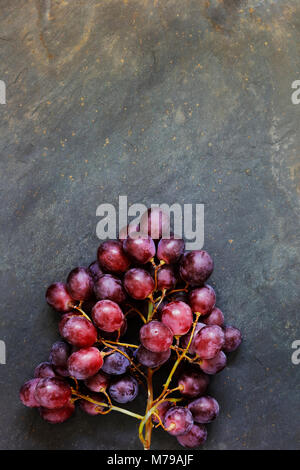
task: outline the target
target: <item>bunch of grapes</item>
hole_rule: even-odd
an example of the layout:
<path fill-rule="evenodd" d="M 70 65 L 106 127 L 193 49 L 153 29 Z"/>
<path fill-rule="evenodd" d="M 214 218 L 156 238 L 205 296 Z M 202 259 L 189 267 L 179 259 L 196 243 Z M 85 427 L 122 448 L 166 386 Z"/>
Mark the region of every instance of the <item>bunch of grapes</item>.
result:
<path fill-rule="evenodd" d="M 218 402 L 207 393 L 211 376 L 226 368 L 227 354 L 237 349 L 242 340 L 241 332 L 233 326 L 225 326 L 223 312 L 215 306 L 216 298 L 214 289 L 206 283 L 213 270 L 213 260 L 207 252 L 202 250 L 185 252 L 185 242 L 171 234 L 168 239 L 161 237 L 169 223 L 168 217 L 159 209 L 149 209 L 142 217 L 139 225 L 134 231 L 130 226 L 120 232 L 119 241 L 104 241 L 98 248 L 96 260 L 87 267 L 77 267 L 71 271 L 65 283 L 58 282 L 49 286 L 46 293 L 47 303 L 60 313 L 59 330 L 62 340 L 53 344 L 48 361 L 40 364 L 36 367 L 33 378 L 21 387 L 20 398 L 25 406 L 38 409 L 42 418 L 50 423 L 62 423 L 73 415 L 77 403 L 84 412 L 94 416 L 116 411 L 129 415 L 139 420 L 139 437 L 145 449 L 150 449 L 152 428 L 161 427 L 186 448 L 194 448 L 204 443 L 207 437 L 206 425 L 215 419 L 219 412 Z M 128 403 L 135 399 L 143 385 L 147 388 L 147 402 L 144 416 L 117 405 Z M 152 376 L 164 363 L 169 363 L 169 373 L 159 395 L 154 396 Z M 141 322 L 138 344 L 123 342 L 122 338 L 131 322 Z"/>

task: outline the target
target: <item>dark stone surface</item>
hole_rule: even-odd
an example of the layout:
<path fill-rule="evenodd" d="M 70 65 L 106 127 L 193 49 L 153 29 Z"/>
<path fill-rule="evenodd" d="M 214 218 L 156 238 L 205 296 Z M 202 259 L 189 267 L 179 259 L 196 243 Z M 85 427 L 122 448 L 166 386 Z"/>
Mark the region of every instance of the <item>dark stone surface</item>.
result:
<path fill-rule="evenodd" d="M 117 414 L 98 418 L 84 416 L 81 412 L 64 425 L 54 427 L 43 422 L 36 411 L 25 409 L 18 401 L 18 389 L 41 360 L 46 360 L 51 343 L 58 338 L 57 325 L 58 317 L 44 302 L 45 287 L 54 280 L 64 280 L 71 267 L 92 262 L 99 241 L 95 235 L 97 206 L 104 202 L 117 204 L 119 194 L 126 194 L 130 203 L 205 203 L 205 248 L 216 258 L 213 280 L 221 307 L 228 321 L 243 329 L 245 340 L 240 351 L 231 358 L 229 367 L 213 381 L 211 392 L 221 403 L 220 418 L 209 429 L 209 439 L 204 449 L 299 449 L 299 367 L 291 363 L 291 343 L 299 338 L 299 194 L 300 190 L 299 125 L 300 106 L 291 103 L 291 83 L 299 77 L 300 6 L 298 0 L 258 1 L 165 1 L 149 0 L 65 1 L 1 0 L 0 77 L 7 84 L 7 105 L 0 105 L 1 191 L 1 304 L 0 337 L 7 344 L 7 364 L 0 366 L 1 387 L 0 414 L 1 430 L 0 449 L 140 449 L 135 420 Z M 158 430 L 153 436 L 153 449 L 178 449 L 177 440 Z M 131 408 L 143 410 L 145 397 L 141 396 Z"/>

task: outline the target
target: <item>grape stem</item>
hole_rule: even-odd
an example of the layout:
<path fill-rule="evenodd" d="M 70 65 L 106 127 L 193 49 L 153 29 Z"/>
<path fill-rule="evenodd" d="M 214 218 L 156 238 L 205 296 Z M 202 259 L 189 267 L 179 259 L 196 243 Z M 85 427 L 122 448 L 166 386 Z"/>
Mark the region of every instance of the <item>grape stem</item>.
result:
<path fill-rule="evenodd" d="M 128 355 L 123 351 L 117 348 L 116 346 L 108 344 L 109 343 L 102 339 L 101 341 L 103 345 L 110 348 L 114 350 L 122 355 L 127 358 L 133 368 L 139 372 L 143 378 L 147 380 L 147 378 L 143 372 L 139 369 Z M 119 345 L 120 345 L 120 343 L 116 343 Z"/>
<path fill-rule="evenodd" d="M 83 317 L 84 317 L 91 322 L 92 321 L 88 315 L 82 310 L 80 306 L 75 306 L 72 308 L 80 312 Z"/>

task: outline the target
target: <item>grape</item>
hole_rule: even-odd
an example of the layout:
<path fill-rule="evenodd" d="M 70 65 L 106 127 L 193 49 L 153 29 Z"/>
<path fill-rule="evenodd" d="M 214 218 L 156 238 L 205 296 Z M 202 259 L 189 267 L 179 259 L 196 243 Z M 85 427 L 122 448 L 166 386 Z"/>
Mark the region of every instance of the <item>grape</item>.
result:
<path fill-rule="evenodd" d="M 176 301 L 179 300 L 184 302 L 188 304 L 188 296 L 186 292 L 180 291 L 182 292 L 178 291 L 180 292 L 176 292 L 171 295 L 171 299 L 172 301 Z"/>
<path fill-rule="evenodd" d="M 139 224 L 135 225 L 128 224 L 128 225 L 124 227 L 120 230 L 118 238 L 120 239 L 118 240 L 125 240 L 128 236 L 130 234 L 134 232 L 139 232 L 140 227 Z"/>
<path fill-rule="evenodd" d="M 114 381 L 114 383 L 110 385 L 109 389 L 109 393 L 112 399 L 119 403 L 125 403 L 130 402 L 134 400 L 138 394 L 139 387 L 138 383 L 134 377 L 130 376 L 124 376 Z"/>
<path fill-rule="evenodd" d="M 63 341 L 59 341 L 55 343 L 54 343 L 51 349 L 50 355 L 49 359 L 51 363 L 52 364 L 57 367 L 66 367 L 67 365 L 67 361 L 71 351 L 70 345 Z"/>
<path fill-rule="evenodd" d="M 97 340 L 97 331 L 92 322 L 85 318 L 81 316 L 73 316 L 66 321 L 63 326 L 60 330 L 61 336 L 67 341 L 71 344 L 79 348 L 92 346 Z"/>
<path fill-rule="evenodd" d="M 137 359 L 143 366 L 151 368 L 155 368 L 163 364 L 169 359 L 171 354 L 171 350 L 169 348 L 167 351 L 161 352 L 154 352 L 150 351 L 144 347 L 145 346 L 140 345 L 137 351 L 136 355 Z"/>
<path fill-rule="evenodd" d="M 148 211 L 141 216 L 140 226 L 140 230 L 142 233 L 146 233 L 150 236 L 155 240 L 160 239 L 163 235 L 167 236 L 170 232 L 170 223 L 169 216 L 163 210 L 157 207 L 146 210 Z"/>
<path fill-rule="evenodd" d="M 201 286 L 208 279 L 211 274 L 213 270 L 213 261 L 210 256 L 206 251 L 200 250 L 196 250 L 184 254 L 180 262 L 180 274 L 183 280 L 192 285 L 197 285 Z"/>
<path fill-rule="evenodd" d="M 90 264 L 88 268 L 89 272 L 92 277 L 93 281 L 96 282 L 104 273 L 100 267 L 100 266 L 97 260 L 96 260 Z"/>
<path fill-rule="evenodd" d="M 156 408 L 155 412 L 159 417 L 162 423 L 163 423 L 165 416 L 167 412 L 170 408 L 174 406 L 175 405 L 171 402 L 166 400 L 158 404 L 157 408 Z M 159 420 L 155 414 L 152 414 L 152 422 L 155 424 L 159 424 Z"/>
<path fill-rule="evenodd" d="M 113 332 L 119 330 L 122 326 L 124 321 L 124 317 L 123 313 L 118 304 L 110 300 L 101 300 L 96 303 L 92 310 L 92 317 L 95 324 L 98 327 L 102 330 L 108 332 Z"/>
<path fill-rule="evenodd" d="M 119 337 L 120 337 L 124 336 L 127 330 L 127 320 L 125 316 L 121 327 L 119 331 L 111 332 L 105 332 L 104 330 L 100 330 L 100 332 L 101 338 L 113 341 L 117 341 Z"/>
<path fill-rule="evenodd" d="M 62 312 L 68 312 L 75 304 L 75 302 L 68 292 L 65 283 L 58 282 L 50 285 L 46 292 L 46 300 L 48 304 L 56 310 Z"/>
<path fill-rule="evenodd" d="M 216 297 L 214 289 L 210 285 L 206 285 L 195 289 L 190 292 L 189 299 L 189 303 L 193 312 L 197 312 L 201 314 L 201 315 L 205 315 L 211 312 L 215 305 Z"/>
<path fill-rule="evenodd" d="M 169 327 L 175 336 L 183 335 L 187 333 L 191 327 L 193 322 L 193 316 L 192 311 L 188 304 L 181 301 L 172 301 L 165 306 L 162 311 L 161 317 L 162 323 Z"/>
<path fill-rule="evenodd" d="M 100 245 L 98 249 L 97 255 L 100 266 L 104 268 L 104 269 L 113 273 L 121 273 L 127 271 L 130 264 L 130 261 L 123 249 L 121 241 L 106 241 Z"/>
<path fill-rule="evenodd" d="M 122 284 L 121 280 L 114 276 L 109 274 L 105 274 L 95 281 L 94 286 L 94 290 L 97 300 L 102 300 L 107 299 L 120 304 L 124 302 L 126 298 L 126 294 Z"/>
<path fill-rule="evenodd" d="M 235 351 L 240 345 L 242 341 L 242 336 L 240 330 L 232 326 L 226 326 L 224 330 L 225 339 L 225 343 L 223 347 L 223 350 L 228 353 L 231 352 Z"/>
<path fill-rule="evenodd" d="M 209 396 L 204 396 L 194 400 L 188 404 L 188 408 L 191 412 L 193 416 L 195 422 L 203 424 L 209 423 L 213 421 L 217 417 L 219 413 L 219 406 L 217 401 L 213 398 Z"/>
<path fill-rule="evenodd" d="M 192 449 L 201 445 L 206 441 L 207 437 L 207 431 L 204 425 L 200 424 L 194 424 L 189 432 L 184 435 L 180 436 L 177 436 L 177 441 L 184 447 Z"/>
<path fill-rule="evenodd" d="M 195 341 L 195 337 L 198 331 L 204 327 L 205 327 L 205 324 L 200 322 L 198 322 L 195 327 L 193 338 L 189 347 L 188 351 L 190 354 L 194 354 L 196 353 L 195 349 L 195 345 L 194 343 Z M 188 345 L 191 334 L 191 331 L 185 335 L 181 337 L 181 347 L 184 349 L 186 349 Z"/>
<path fill-rule="evenodd" d="M 40 381 L 40 378 L 34 378 L 24 383 L 20 390 L 19 395 L 20 399 L 25 406 L 32 408 L 39 407 L 40 405 L 35 396 L 35 394 L 36 388 Z"/>
<path fill-rule="evenodd" d="M 167 290 L 172 289 L 175 287 L 177 280 L 175 274 L 174 268 L 173 267 L 168 265 L 165 265 L 159 268 L 157 275 L 157 288 L 158 290 L 167 289 Z"/>
<path fill-rule="evenodd" d="M 195 352 L 199 355 L 201 359 L 211 359 L 217 355 L 224 345 L 224 334 L 221 328 L 216 325 L 206 326 L 196 333 L 194 343 Z"/>
<path fill-rule="evenodd" d="M 56 374 L 52 366 L 49 362 L 42 362 L 35 368 L 34 375 L 35 378 L 39 378 L 54 377 L 56 376 Z"/>
<path fill-rule="evenodd" d="M 207 317 L 203 318 L 202 322 L 206 324 L 207 325 L 216 325 L 222 327 L 224 323 L 224 316 L 221 310 L 220 309 L 215 307 Z"/>
<path fill-rule="evenodd" d="M 67 367 L 57 366 L 55 366 L 53 367 L 56 374 L 57 375 L 63 377 L 69 377 L 70 375 L 69 371 Z"/>
<path fill-rule="evenodd" d="M 126 272 L 124 279 L 124 286 L 129 295 L 133 298 L 137 300 L 143 300 L 147 298 L 153 291 L 155 286 L 154 280 L 148 272 L 143 269 L 137 268 L 133 268 Z"/>
<path fill-rule="evenodd" d="M 104 362 L 102 368 L 103 371 L 108 374 L 115 375 L 119 375 L 124 374 L 127 370 L 130 364 L 130 361 L 124 355 L 117 351 L 116 351 L 106 356 L 105 355 Z M 128 355 L 128 354 L 127 350 L 123 347 L 119 346 L 118 349 L 124 352 Z"/>
<path fill-rule="evenodd" d="M 42 407 L 50 409 L 62 408 L 70 401 L 71 397 L 71 388 L 67 382 L 64 379 L 56 377 L 48 377 L 39 380 L 35 390 L 35 397 L 37 401 Z"/>
<path fill-rule="evenodd" d="M 204 373 L 198 372 L 189 371 L 183 373 L 180 377 L 178 381 L 178 385 L 184 388 L 179 392 L 184 396 L 190 398 L 194 398 L 204 394 L 209 384 L 209 378 Z"/>
<path fill-rule="evenodd" d="M 66 322 L 71 318 L 75 316 L 76 317 L 82 317 L 82 314 L 78 312 L 78 313 L 73 312 L 69 312 L 62 315 L 59 324 L 59 331 L 61 336 L 62 334 L 62 330 Z"/>
<path fill-rule="evenodd" d="M 106 374 L 101 371 L 95 375 L 89 378 L 84 381 L 85 385 L 90 391 L 95 392 L 100 392 L 105 391 L 109 384 L 109 378 Z"/>
<path fill-rule="evenodd" d="M 79 380 L 84 380 L 95 375 L 99 371 L 103 364 L 103 360 L 102 356 L 100 352 L 97 348 L 93 347 L 84 348 L 72 353 L 68 360 L 68 368 L 71 376 Z"/>
<path fill-rule="evenodd" d="M 87 400 L 82 399 L 78 401 L 81 409 L 88 414 L 93 416 L 101 414 L 101 412 L 108 409 L 109 408 L 99 405 L 98 405 Z M 107 399 L 104 394 L 100 393 L 92 393 L 88 395 L 90 396 L 89 397 L 95 401 L 102 403 L 107 403 Z"/>
<path fill-rule="evenodd" d="M 164 261 L 168 264 L 173 264 L 178 262 L 181 256 L 184 252 L 185 246 L 184 240 L 180 239 L 176 239 L 172 236 L 169 240 L 164 238 L 159 241 L 157 251 L 157 258 Z"/>
<path fill-rule="evenodd" d="M 163 352 L 168 350 L 172 344 L 173 340 L 173 336 L 172 332 L 169 327 L 158 321 L 154 320 L 142 326 L 140 333 L 140 339 L 143 346 L 147 349 L 153 352 Z"/>
<path fill-rule="evenodd" d="M 65 422 L 68 419 L 72 416 L 75 410 L 75 406 L 73 403 L 69 402 L 68 404 L 61 408 L 55 409 L 49 409 L 41 407 L 40 407 L 39 411 L 42 418 L 46 421 L 52 424 L 57 424 Z"/>
<path fill-rule="evenodd" d="M 226 367 L 227 361 L 227 360 L 226 356 L 223 351 L 220 351 L 214 358 L 210 359 L 204 359 L 200 361 L 199 365 L 203 372 L 207 373 L 205 374 L 213 375 L 221 371 Z"/>
<path fill-rule="evenodd" d="M 93 279 L 88 269 L 84 267 L 77 267 L 70 272 L 68 276 L 66 284 L 68 292 L 69 292 L 73 299 L 80 301 L 87 300 L 92 296 L 93 292 Z"/>
<path fill-rule="evenodd" d="M 131 233 L 123 242 L 123 248 L 126 254 L 135 262 L 141 264 L 145 264 L 149 262 L 154 256 L 156 250 L 155 245 L 151 237 L 145 234 Z"/>
<path fill-rule="evenodd" d="M 177 406 L 169 409 L 166 414 L 164 420 L 164 426 L 169 434 L 176 436 L 182 435 L 188 433 L 191 429 L 193 425 L 193 418 L 192 414 L 189 409 L 181 406 Z"/>

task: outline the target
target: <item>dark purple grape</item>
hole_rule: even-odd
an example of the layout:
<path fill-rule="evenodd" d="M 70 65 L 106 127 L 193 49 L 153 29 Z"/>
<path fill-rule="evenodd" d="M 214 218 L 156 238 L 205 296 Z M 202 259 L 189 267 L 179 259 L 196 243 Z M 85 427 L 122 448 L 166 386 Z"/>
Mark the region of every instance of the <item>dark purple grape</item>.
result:
<path fill-rule="evenodd" d="M 107 299 L 119 304 L 123 303 L 126 299 L 126 294 L 122 284 L 121 280 L 114 276 L 109 274 L 105 274 L 95 281 L 94 285 L 94 289 L 95 295 L 97 300 L 102 300 Z"/>
<path fill-rule="evenodd" d="M 193 417 L 191 413 L 188 408 L 183 407 L 179 406 L 176 406 L 169 409 L 166 414 L 164 420 L 164 426 L 169 434 L 176 436 L 182 435 L 188 433 L 191 429 L 193 425 Z"/>
<path fill-rule="evenodd" d="M 221 310 L 220 309 L 215 307 L 208 316 L 202 319 L 203 323 L 204 323 L 207 325 L 216 325 L 222 327 L 224 323 L 224 316 Z"/>
<path fill-rule="evenodd" d="M 57 424 L 65 422 L 68 419 L 72 416 L 75 410 L 75 406 L 73 403 L 69 402 L 68 404 L 61 408 L 55 409 L 49 409 L 41 407 L 39 409 L 40 414 L 43 419 L 48 422 L 52 424 Z"/>
<path fill-rule="evenodd" d="M 194 346 L 196 354 L 200 356 L 201 359 L 211 359 L 217 355 L 224 346 L 224 334 L 221 328 L 215 324 L 211 326 L 206 326 L 196 333 L 194 340 Z"/>
<path fill-rule="evenodd" d="M 176 239 L 174 236 L 168 239 L 163 238 L 159 242 L 157 250 L 157 258 L 164 261 L 168 264 L 172 264 L 177 263 L 184 252 L 185 246 L 184 240 L 180 239 Z"/>
<path fill-rule="evenodd" d="M 181 446 L 191 449 L 194 448 L 201 446 L 206 440 L 207 438 L 207 431 L 205 426 L 201 424 L 194 424 L 191 429 L 187 434 L 180 436 L 177 437 L 177 440 Z"/>
<path fill-rule="evenodd" d="M 192 286 L 203 285 L 205 281 L 209 278 L 213 270 L 213 261 L 210 256 L 206 251 L 202 250 L 198 250 L 196 251 L 192 251 L 184 254 L 180 262 L 180 274 L 183 280 L 192 285 Z"/>
<path fill-rule="evenodd" d="M 194 398 L 204 394 L 209 384 L 209 377 L 200 372 L 188 371 L 182 374 L 179 378 L 178 382 L 178 386 L 182 387 L 180 393 L 184 396 L 190 398 Z"/>
<path fill-rule="evenodd" d="M 137 351 L 136 356 L 137 359 L 143 366 L 151 368 L 155 368 L 163 364 L 169 359 L 171 354 L 171 350 L 169 348 L 167 351 L 161 352 L 153 352 L 145 348 L 144 346 L 140 345 Z"/>
<path fill-rule="evenodd" d="M 101 371 L 95 375 L 89 378 L 84 381 L 85 385 L 90 391 L 98 393 L 106 390 L 109 384 L 109 376 L 104 373 Z"/>
<path fill-rule="evenodd" d="M 50 285 L 46 292 L 46 300 L 48 304 L 56 310 L 62 312 L 68 312 L 76 303 L 74 299 L 70 295 L 68 292 L 65 283 L 58 282 Z"/>
<path fill-rule="evenodd" d="M 167 289 L 167 290 L 174 289 L 175 286 L 177 281 L 174 269 L 171 265 L 165 265 L 159 268 L 157 275 L 157 288 L 158 290 Z"/>
<path fill-rule="evenodd" d="M 42 407 L 50 409 L 62 408 L 70 401 L 71 397 L 71 388 L 67 382 L 64 379 L 56 377 L 47 377 L 49 378 L 40 379 L 36 386 L 35 393 L 35 397 L 37 401 Z"/>
<path fill-rule="evenodd" d="M 153 240 L 157 240 L 165 236 L 169 236 L 170 230 L 170 222 L 169 215 L 164 212 L 163 210 L 158 207 L 148 209 L 142 216 L 140 223 L 140 231 L 143 233 L 148 233 L 148 235 L 152 237 Z"/>
<path fill-rule="evenodd" d="M 131 233 L 123 242 L 123 248 L 126 254 L 135 262 L 141 264 L 145 264 L 149 262 L 154 256 L 156 251 L 155 245 L 151 237 L 146 234 L 138 233 Z"/>
<path fill-rule="evenodd" d="M 207 326 L 204 323 L 198 322 L 195 327 L 193 338 L 189 347 L 188 352 L 191 354 L 196 354 L 194 340 L 195 342 L 195 337 L 198 331 L 200 331 L 203 327 Z M 184 349 L 186 349 L 188 345 L 191 334 L 191 330 L 190 332 L 183 336 L 182 336 L 180 340 L 181 346 Z"/>
<path fill-rule="evenodd" d="M 62 341 L 57 341 L 52 346 L 49 359 L 52 365 L 56 367 L 67 367 L 67 361 L 71 351 L 71 347 L 66 342 Z"/>
<path fill-rule="evenodd" d="M 160 403 L 159 403 L 155 411 L 155 412 L 159 417 L 162 423 L 163 423 L 165 416 L 167 412 L 170 408 L 174 406 L 174 405 L 172 402 L 168 401 L 164 401 Z M 152 422 L 155 424 L 159 424 L 159 420 L 155 414 L 152 414 Z"/>
<path fill-rule="evenodd" d="M 140 339 L 143 346 L 150 351 L 159 353 L 160 352 L 168 351 L 173 341 L 173 336 L 172 332 L 169 327 L 158 321 L 154 320 L 144 325 L 143 325 L 140 331 Z"/>
<path fill-rule="evenodd" d="M 20 390 L 19 395 L 20 399 L 25 406 L 32 408 L 39 407 L 40 405 L 35 396 L 36 388 L 40 381 L 40 378 L 36 378 L 30 380 L 23 384 L 23 385 Z"/>
<path fill-rule="evenodd" d="M 93 323 L 86 318 L 82 316 L 71 316 L 59 329 L 62 337 L 71 344 L 79 348 L 92 346 L 96 343 L 97 339 L 97 331 Z"/>
<path fill-rule="evenodd" d="M 124 317 L 123 313 L 118 304 L 110 300 L 101 300 L 96 303 L 92 310 L 92 317 L 94 322 L 96 326 L 102 330 L 107 332 L 111 332 L 118 331 L 122 326 L 124 321 Z"/>
<path fill-rule="evenodd" d="M 92 296 L 93 292 L 93 279 L 88 269 L 84 267 L 77 267 L 70 272 L 67 279 L 66 285 L 68 291 L 73 299 L 80 301 L 87 300 Z"/>
<path fill-rule="evenodd" d="M 217 401 L 213 398 L 209 396 L 204 396 L 194 400 L 188 404 L 188 408 L 191 412 L 196 423 L 206 424 L 211 422 L 218 416 L 219 412 L 219 405 Z"/>
<path fill-rule="evenodd" d="M 193 316 L 192 311 L 189 305 L 181 301 L 173 301 L 169 303 L 162 309 L 161 318 L 162 323 L 169 327 L 175 336 L 179 336 L 183 335 L 187 333 L 191 327 L 193 322 Z"/>
<path fill-rule="evenodd" d="M 97 254 L 98 261 L 101 267 L 110 272 L 118 274 L 127 271 L 130 265 L 130 261 L 123 249 L 121 241 L 105 241 L 99 246 Z"/>
<path fill-rule="evenodd" d="M 133 298 L 137 300 L 143 300 L 147 298 L 153 291 L 155 287 L 155 284 L 153 279 L 149 273 L 143 269 L 137 268 L 133 268 L 126 272 L 124 279 L 124 286 L 129 295 Z"/>
<path fill-rule="evenodd" d="M 120 375 L 125 373 L 130 365 L 130 362 L 124 355 L 117 351 L 114 352 L 104 357 L 104 362 L 101 370 L 106 373 L 112 375 Z M 126 353 L 128 357 L 128 352 L 125 348 L 120 346 L 118 349 Z"/>
<path fill-rule="evenodd" d="M 95 375 L 99 371 L 103 364 L 103 358 L 100 352 L 97 348 L 93 347 L 84 348 L 72 353 L 68 360 L 68 369 L 71 376 L 79 380 L 84 380 Z"/>
<path fill-rule="evenodd" d="M 70 375 L 69 371 L 67 367 L 57 366 L 53 366 L 55 372 L 57 376 L 64 377 L 69 377 Z"/>
<path fill-rule="evenodd" d="M 42 362 L 35 368 L 34 375 L 35 378 L 39 378 L 54 377 L 56 376 L 56 374 L 52 366 L 49 362 Z"/>
<path fill-rule="evenodd" d="M 204 359 L 200 361 L 199 365 L 203 372 L 207 373 L 205 374 L 213 375 L 221 371 L 225 368 L 227 364 L 227 360 L 226 356 L 223 351 L 220 351 L 214 358 L 210 359 Z"/>
<path fill-rule="evenodd" d="M 224 329 L 225 343 L 223 347 L 223 350 L 228 353 L 231 352 L 235 351 L 240 345 L 242 341 L 242 335 L 240 330 L 232 326 L 226 326 Z"/>
<path fill-rule="evenodd" d="M 109 388 L 109 393 L 112 399 L 118 403 L 125 403 L 130 402 L 134 400 L 138 394 L 139 387 L 137 381 L 134 377 L 130 376 L 123 376 L 112 383 Z"/>
<path fill-rule="evenodd" d="M 88 268 L 89 272 L 91 275 L 94 282 L 96 282 L 104 273 L 99 264 L 97 260 L 96 260 L 90 264 Z"/>
<path fill-rule="evenodd" d="M 192 290 L 189 295 L 189 303 L 193 312 L 200 313 L 202 315 L 206 315 L 211 312 L 215 305 L 216 297 L 214 289 L 210 285 L 205 285 L 205 286 L 198 288 Z"/>
<path fill-rule="evenodd" d="M 84 399 L 80 399 L 79 402 L 80 408 L 86 413 L 92 416 L 100 415 L 103 411 L 107 410 L 107 407 L 103 406 L 97 404 Z M 105 395 L 101 393 L 90 393 L 88 397 L 99 403 L 107 403 L 107 399 Z"/>

